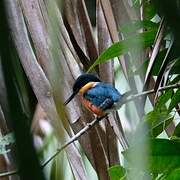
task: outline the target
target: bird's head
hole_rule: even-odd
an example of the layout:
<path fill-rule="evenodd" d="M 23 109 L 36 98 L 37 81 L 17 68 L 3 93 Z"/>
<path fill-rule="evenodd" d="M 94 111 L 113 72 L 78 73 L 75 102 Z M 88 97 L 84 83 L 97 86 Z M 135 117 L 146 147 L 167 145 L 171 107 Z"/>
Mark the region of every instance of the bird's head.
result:
<path fill-rule="evenodd" d="M 73 99 L 75 95 L 79 93 L 82 88 L 86 85 L 91 82 L 101 82 L 101 80 L 94 75 L 92 74 L 83 74 L 79 76 L 76 80 L 73 86 L 73 92 L 71 96 L 65 101 L 64 105 L 66 105 Z"/>

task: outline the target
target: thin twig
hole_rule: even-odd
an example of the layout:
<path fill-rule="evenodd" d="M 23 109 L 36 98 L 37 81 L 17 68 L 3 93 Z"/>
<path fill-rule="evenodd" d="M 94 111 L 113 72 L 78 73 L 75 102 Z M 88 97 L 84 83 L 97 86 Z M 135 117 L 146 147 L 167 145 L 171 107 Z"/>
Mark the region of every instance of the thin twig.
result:
<path fill-rule="evenodd" d="M 89 130 L 96 124 L 105 117 L 100 117 L 102 118 L 97 118 L 91 122 L 89 123 L 75 135 L 67 142 L 59 148 L 58 148 L 54 154 L 42 163 L 41 168 L 43 168 L 52 160 L 63 150 L 69 145 L 74 142 L 85 133 Z M 156 91 L 153 89 L 151 90 L 145 91 L 137 94 L 131 95 L 122 103 L 124 104 L 137 98 L 142 96 L 154 93 Z M 177 83 L 175 84 L 163 87 L 160 88 L 159 91 L 165 91 L 165 90 L 178 88 L 180 87 L 180 83 Z M 0 177 L 3 177 L 13 175 L 18 173 L 19 171 L 17 170 L 12 171 L 3 173 L 0 173 Z"/>
<path fill-rule="evenodd" d="M 155 91 L 153 88 L 152 90 L 144 91 L 143 92 L 132 95 L 131 95 L 125 100 L 123 104 L 133 100 L 139 97 L 150 94 L 154 93 Z M 164 90 L 179 88 L 180 87 L 180 83 L 177 83 L 175 84 L 162 87 L 159 88 L 159 91 L 166 91 Z"/>
<path fill-rule="evenodd" d="M 0 178 L 13 175 L 18 174 L 19 171 L 17 170 L 11 170 L 13 171 L 3 172 L 5 173 L 0 173 L 0 177 L 2 177 Z"/>
<path fill-rule="evenodd" d="M 94 119 L 92 122 L 86 124 L 86 126 L 82 129 L 67 142 L 59 148 L 58 148 L 54 154 L 46 160 L 45 161 L 42 165 L 42 168 L 46 166 L 52 159 L 69 145 L 77 140 L 78 140 L 79 137 L 89 130 L 96 124 L 101 120 L 105 117 L 104 116 L 102 117 Z"/>

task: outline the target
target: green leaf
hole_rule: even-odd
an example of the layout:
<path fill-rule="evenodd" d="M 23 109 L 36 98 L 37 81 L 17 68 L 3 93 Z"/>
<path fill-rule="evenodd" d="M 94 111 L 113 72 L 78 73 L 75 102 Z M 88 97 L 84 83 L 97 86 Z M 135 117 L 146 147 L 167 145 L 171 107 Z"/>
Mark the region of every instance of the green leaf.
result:
<path fill-rule="evenodd" d="M 143 33 L 137 34 L 126 39 L 116 43 L 111 46 L 103 52 L 89 69 L 87 72 L 93 71 L 91 70 L 97 65 L 105 62 L 110 59 L 114 58 L 126 53 L 131 49 L 138 48 L 144 48 L 150 46 L 154 42 L 155 34 L 156 36 L 156 31 L 148 31 Z"/>
<path fill-rule="evenodd" d="M 161 111 L 161 109 L 166 105 L 164 104 L 168 102 L 167 101 L 171 98 L 173 94 L 173 90 L 171 89 L 166 91 L 165 92 L 165 93 L 160 96 L 157 101 L 155 106 L 155 110 L 157 111 Z"/>
<path fill-rule="evenodd" d="M 177 75 L 169 84 L 169 85 L 177 83 L 180 81 L 180 75 Z"/>
<path fill-rule="evenodd" d="M 146 155 L 143 157 L 149 168 L 149 171 L 154 174 L 157 174 L 166 173 L 176 168 L 180 168 L 180 142 L 166 139 L 152 139 L 150 140 L 149 141 L 149 147 L 145 149 L 147 149 L 148 150 Z M 141 144 L 136 144 L 136 146 L 130 148 L 124 152 L 123 153 L 126 159 L 128 160 L 129 166 L 130 167 L 132 166 L 132 162 L 130 162 L 128 155 L 131 150 L 131 152 L 136 151 L 136 148 L 140 146 L 141 148 Z M 135 168 L 137 167 L 132 167 Z"/>
<path fill-rule="evenodd" d="M 134 8 L 140 8 L 140 1 L 138 0 L 132 0 L 132 4 Z"/>
<path fill-rule="evenodd" d="M 152 111 L 147 114 L 144 118 L 144 123 L 147 124 L 149 128 L 149 132 L 148 132 L 152 137 L 156 137 L 157 136 L 162 132 L 164 131 L 164 130 L 170 123 L 173 119 L 174 118 L 170 115 L 169 115 L 167 110 L 165 109 L 161 111 Z"/>
<path fill-rule="evenodd" d="M 170 111 L 180 102 L 180 90 L 179 88 L 173 96 L 170 104 L 168 109 L 170 113 Z"/>
<path fill-rule="evenodd" d="M 173 119 L 173 117 L 169 112 L 166 107 L 165 104 L 172 96 L 173 92 L 173 90 L 169 89 L 171 90 L 168 90 L 158 98 L 158 100 L 154 108 L 154 110 L 148 113 L 144 116 L 144 120 L 139 126 L 139 128 L 141 128 L 145 126 L 148 126 L 149 130 L 148 132 L 152 137 L 156 137 L 157 136 L 162 132 L 163 132 L 166 127 L 170 124 Z M 139 129 L 136 130 L 139 131 Z"/>
<path fill-rule="evenodd" d="M 179 57 L 176 59 L 173 60 L 176 61 L 172 67 L 169 73 L 172 75 L 173 74 L 180 74 L 180 70 L 179 72 L 180 66 L 180 58 Z"/>
<path fill-rule="evenodd" d="M 165 178 L 165 180 L 179 180 L 180 178 L 180 168 L 178 168 L 174 170 L 169 173 L 168 174 Z"/>
<path fill-rule="evenodd" d="M 122 26 L 120 30 L 123 34 L 123 35 L 127 36 L 125 35 L 131 34 L 135 32 L 138 32 L 138 30 L 142 29 L 142 28 L 146 30 L 147 31 L 157 30 L 158 28 L 158 24 L 148 20 L 141 21 L 139 20 L 135 20 L 130 22 L 129 22 L 123 25 Z"/>
<path fill-rule="evenodd" d="M 119 165 L 115 165 L 117 166 L 113 166 L 108 169 L 109 175 L 111 180 L 119 180 L 125 177 L 125 173 L 126 173 L 125 169 L 121 166 Z"/>
<path fill-rule="evenodd" d="M 173 117 L 168 117 L 170 118 L 167 118 L 160 122 L 155 125 L 157 126 L 153 126 L 150 131 L 150 133 L 152 137 L 156 137 L 162 133 L 166 128 L 173 120 Z"/>
<path fill-rule="evenodd" d="M 150 143 L 150 157 L 149 155 L 150 168 L 153 173 L 162 173 L 172 169 L 180 167 L 180 143 L 175 141 L 173 141 L 166 139 L 153 139 Z"/>
<path fill-rule="evenodd" d="M 163 61 L 167 51 L 167 49 L 165 49 L 161 51 L 157 54 L 155 61 L 155 63 L 152 70 L 152 75 L 157 76 L 159 73 L 159 71 L 161 67 Z"/>
<path fill-rule="evenodd" d="M 154 4 L 148 1 L 146 1 L 144 5 L 144 19 L 145 19 L 149 20 L 153 18 L 157 12 L 156 8 L 155 8 Z"/>
<path fill-rule="evenodd" d="M 70 179 L 74 179 L 73 177 L 72 170 L 70 166 L 70 164 L 68 160 L 68 157 L 65 151 L 62 152 L 56 157 L 54 159 L 51 166 L 50 171 L 50 178 L 48 179 L 53 180 L 59 180 Z"/>
<path fill-rule="evenodd" d="M 62 161 L 60 162 L 58 157 L 56 157 L 53 162 L 51 167 L 50 174 L 50 179 L 53 180 L 59 180 L 64 179 L 64 173 L 62 171 L 62 166 L 63 162 Z"/>
<path fill-rule="evenodd" d="M 166 53 L 167 49 L 163 49 L 165 50 L 160 51 L 156 57 L 154 66 L 153 67 L 152 71 L 152 75 L 157 76 L 159 72 L 161 66 Z M 148 59 L 144 61 L 144 63 L 139 66 L 133 73 L 134 75 L 139 74 L 143 74 L 141 75 L 145 74 L 149 63 L 149 59 Z"/>

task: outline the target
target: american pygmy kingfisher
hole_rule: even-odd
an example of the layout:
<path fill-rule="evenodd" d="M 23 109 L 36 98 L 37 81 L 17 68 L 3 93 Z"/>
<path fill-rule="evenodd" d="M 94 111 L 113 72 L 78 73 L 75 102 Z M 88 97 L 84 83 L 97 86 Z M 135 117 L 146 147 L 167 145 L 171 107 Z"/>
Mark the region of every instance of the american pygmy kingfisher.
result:
<path fill-rule="evenodd" d="M 75 95 L 79 93 L 81 96 L 81 100 L 84 106 L 99 117 L 105 116 L 107 113 L 115 109 L 118 109 L 122 104 L 122 102 L 124 95 L 121 95 L 116 88 L 115 88 L 110 84 L 102 82 L 100 79 L 95 76 L 91 74 L 81 74 L 76 80 L 73 86 L 73 92 L 71 96 L 66 100 L 64 104 L 66 105 L 67 104 L 73 99 Z"/>

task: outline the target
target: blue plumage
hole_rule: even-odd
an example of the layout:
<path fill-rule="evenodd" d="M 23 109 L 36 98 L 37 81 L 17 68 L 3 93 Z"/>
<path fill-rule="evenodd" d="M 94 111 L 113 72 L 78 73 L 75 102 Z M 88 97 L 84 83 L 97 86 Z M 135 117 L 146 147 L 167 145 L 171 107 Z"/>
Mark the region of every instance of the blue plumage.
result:
<path fill-rule="evenodd" d="M 66 105 L 73 99 L 75 95 L 79 93 L 81 96 L 81 101 L 84 106 L 99 117 L 102 117 L 109 113 L 113 110 L 116 110 L 120 108 L 123 104 L 125 100 L 130 93 L 130 92 L 125 93 L 121 95 L 118 91 L 118 90 L 114 88 L 111 84 L 104 83 L 97 77 L 92 74 L 81 74 L 76 80 L 73 86 L 73 92 L 69 98 L 65 101 L 64 105 Z"/>
<path fill-rule="evenodd" d="M 114 104 L 119 102 L 122 96 L 112 85 L 106 83 L 100 82 L 98 82 L 96 86 L 90 89 L 85 93 L 84 94 L 84 98 L 91 102 L 92 102 L 92 104 L 102 109 L 103 110 L 111 109 Z"/>

